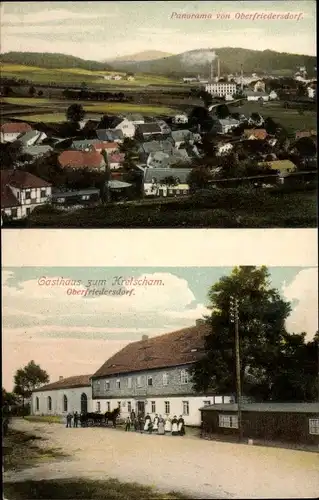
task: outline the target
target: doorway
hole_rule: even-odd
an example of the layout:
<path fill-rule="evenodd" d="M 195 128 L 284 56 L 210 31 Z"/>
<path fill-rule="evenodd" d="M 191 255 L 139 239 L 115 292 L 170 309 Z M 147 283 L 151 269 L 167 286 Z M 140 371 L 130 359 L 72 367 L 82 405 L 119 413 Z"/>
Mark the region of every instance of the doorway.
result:
<path fill-rule="evenodd" d="M 137 401 L 137 414 L 142 414 L 144 417 L 145 413 L 145 402 L 143 401 Z"/>
<path fill-rule="evenodd" d="M 87 395 L 84 393 L 82 393 L 81 398 L 81 412 L 82 414 L 86 414 L 87 412 Z"/>

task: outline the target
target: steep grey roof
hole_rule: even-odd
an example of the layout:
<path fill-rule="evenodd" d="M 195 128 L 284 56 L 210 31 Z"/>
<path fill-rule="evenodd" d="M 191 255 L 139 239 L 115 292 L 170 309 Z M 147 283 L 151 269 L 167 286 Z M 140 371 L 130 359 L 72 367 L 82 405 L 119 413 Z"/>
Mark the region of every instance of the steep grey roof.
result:
<path fill-rule="evenodd" d="M 152 141 L 146 142 L 141 144 L 140 149 L 142 153 L 147 153 L 156 152 L 160 151 L 169 153 L 170 151 L 171 153 L 174 147 L 172 141 L 168 140 L 163 140 L 165 141 Z"/>
<path fill-rule="evenodd" d="M 174 141 L 178 142 L 183 141 L 186 139 L 193 139 L 193 135 L 191 131 L 187 130 L 179 130 L 175 131 L 172 131 L 171 135 L 174 140 Z"/>
<path fill-rule="evenodd" d="M 18 138 L 19 141 L 23 144 L 24 144 L 31 139 L 35 138 L 39 136 L 40 137 L 41 132 L 34 130 L 30 130 L 32 131 L 29 131 L 20 135 Z"/>
<path fill-rule="evenodd" d="M 180 179 L 180 183 L 187 183 L 187 178 L 192 169 L 174 168 L 157 168 L 159 169 L 146 168 L 144 176 L 144 183 L 151 183 L 153 178 L 158 182 L 159 182 L 168 177 L 174 177 Z"/>
<path fill-rule="evenodd" d="M 128 120 L 133 121 L 144 121 L 144 116 L 143 118 L 142 114 L 136 113 L 129 113 L 131 114 L 126 114 L 125 116 Z"/>
<path fill-rule="evenodd" d="M 33 145 L 25 148 L 24 151 L 27 154 L 31 154 L 29 155 L 36 156 L 41 154 L 45 154 L 48 152 L 53 151 L 53 149 L 51 146 L 47 145 Z"/>
<path fill-rule="evenodd" d="M 144 123 L 146 124 L 141 124 L 137 126 L 138 131 L 143 134 L 156 133 L 160 134 L 161 133 L 161 129 L 158 123 Z"/>
<path fill-rule="evenodd" d="M 117 139 L 120 140 L 124 138 L 122 130 L 101 129 L 100 129 L 96 129 L 96 134 L 99 140 L 104 141 L 111 141 L 111 142 Z"/>
<path fill-rule="evenodd" d="M 319 413 L 319 403 L 278 403 L 267 402 L 263 403 L 249 403 L 240 405 L 242 411 L 258 412 L 282 412 L 305 413 Z M 215 404 L 201 407 L 200 410 L 215 411 L 221 411 L 238 412 L 238 404 Z"/>

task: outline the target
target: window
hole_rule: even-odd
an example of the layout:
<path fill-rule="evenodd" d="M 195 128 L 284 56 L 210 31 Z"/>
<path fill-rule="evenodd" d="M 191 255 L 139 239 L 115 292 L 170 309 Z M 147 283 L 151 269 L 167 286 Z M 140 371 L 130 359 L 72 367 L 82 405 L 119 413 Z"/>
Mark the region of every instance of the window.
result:
<path fill-rule="evenodd" d="M 110 409 L 110 403 L 108 400 L 107 405 L 107 410 L 109 413 Z"/>
<path fill-rule="evenodd" d="M 30 215 L 31 211 L 31 208 L 26 208 L 26 214 L 27 216 Z"/>
<path fill-rule="evenodd" d="M 168 373 L 164 372 L 166 373 L 163 373 L 163 386 L 167 386 L 168 384 Z"/>
<path fill-rule="evenodd" d="M 309 434 L 314 435 L 319 435 L 319 419 L 309 419 Z"/>
<path fill-rule="evenodd" d="M 21 192 L 17 191 L 17 199 L 20 200 L 20 193 Z"/>
<path fill-rule="evenodd" d="M 143 377 L 139 376 L 137 378 L 137 387 L 142 387 L 142 378 Z"/>
<path fill-rule="evenodd" d="M 170 412 L 170 403 L 169 401 L 165 401 L 164 403 L 165 407 L 165 414 L 169 414 Z"/>
<path fill-rule="evenodd" d="M 131 389 L 132 387 L 132 378 L 130 377 L 128 377 L 127 381 L 127 385 L 128 389 Z"/>
<path fill-rule="evenodd" d="M 155 401 L 151 401 L 151 413 L 156 413 L 156 403 Z"/>
<path fill-rule="evenodd" d="M 235 415 L 224 415 L 220 414 L 219 417 L 219 427 L 230 428 L 238 428 L 238 417 Z"/>
<path fill-rule="evenodd" d="M 129 413 L 131 412 L 132 408 L 132 407 L 130 400 L 127 404 L 127 408 Z"/>
<path fill-rule="evenodd" d="M 41 189 L 40 193 L 40 197 L 42 198 L 46 197 L 46 189 Z"/>
<path fill-rule="evenodd" d="M 11 212 L 11 216 L 14 218 L 18 217 L 17 216 L 17 209 L 12 209 Z"/>
<path fill-rule="evenodd" d="M 153 384 L 152 376 L 148 376 L 147 379 L 147 384 L 148 386 L 152 386 Z"/>
<path fill-rule="evenodd" d="M 88 195 L 84 195 L 80 198 L 82 198 L 82 200 L 89 200 L 90 198 L 90 196 Z"/>
<path fill-rule="evenodd" d="M 48 401 L 47 399 L 48 407 L 48 411 L 51 411 L 52 409 L 52 399 L 49 395 L 48 397 Z"/>
<path fill-rule="evenodd" d="M 105 388 L 105 390 L 109 390 L 110 388 L 110 381 L 109 380 L 105 380 L 104 384 Z"/>
<path fill-rule="evenodd" d="M 183 401 L 183 415 L 189 415 L 189 402 L 187 401 Z"/>
<path fill-rule="evenodd" d="M 176 189 L 176 194 L 180 194 L 180 190 L 178 189 Z"/>
<path fill-rule="evenodd" d="M 99 412 L 101 411 L 101 403 L 99 402 L 97 402 L 96 407 L 96 411 Z"/>
<path fill-rule="evenodd" d="M 65 202 L 65 198 L 57 198 L 57 203 L 64 203 Z"/>
<path fill-rule="evenodd" d="M 31 199 L 31 191 L 29 190 L 27 190 L 25 194 L 25 198 L 27 199 Z"/>
<path fill-rule="evenodd" d="M 181 370 L 181 384 L 187 384 L 188 382 L 188 372 L 185 370 Z"/>
<path fill-rule="evenodd" d="M 68 411 L 68 402 L 67 397 L 65 394 L 63 397 L 63 411 L 66 412 Z"/>
<path fill-rule="evenodd" d="M 121 388 L 121 383 L 120 379 L 117 379 L 116 382 L 116 388 L 119 389 Z"/>
<path fill-rule="evenodd" d="M 38 412 L 39 408 L 39 399 L 40 398 L 36 397 L 36 409 Z"/>
<path fill-rule="evenodd" d="M 203 405 L 206 406 L 210 405 L 212 403 L 208 400 L 204 400 L 206 401 L 203 401 Z"/>

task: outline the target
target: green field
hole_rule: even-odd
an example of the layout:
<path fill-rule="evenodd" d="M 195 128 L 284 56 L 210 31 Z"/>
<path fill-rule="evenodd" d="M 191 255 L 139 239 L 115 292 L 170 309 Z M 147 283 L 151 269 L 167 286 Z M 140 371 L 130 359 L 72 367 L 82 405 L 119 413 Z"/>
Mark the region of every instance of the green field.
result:
<path fill-rule="evenodd" d="M 292 133 L 298 130 L 311 129 L 317 129 L 317 115 L 315 111 L 305 111 L 303 115 L 299 114 L 298 110 L 294 109 L 286 109 L 278 103 L 267 103 L 262 106 L 258 103 L 254 102 L 247 102 L 243 105 L 235 108 L 229 107 L 232 109 L 244 114 L 249 115 L 254 112 L 260 113 L 264 118 L 271 117 L 276 122 L 282 125 L 288 132 Z"/>
<path fill-rule="evenodd" d="M 33 83 L 34 85 L 39 84 L 53 83 L 60 84 L 78 84 L 85 83 L 90 86 L 95 86 L 108 87 L 112 86 L 129 87 L 135 87 L 151 85 L 175 85 L 177 81 L 164 76 L 138 74 L 133 81 L 125 80 L 125 73 L 104 71 L 92 71 L 78 68 L 60 69 L 50 69 L 30 66 L 11 64 L 1 64 L 1 73 L 3 77 L 21 79 L 25 79 Z M 104 79 L 104 75 L 117 74 L 122 76 L 123 80 L 108 80 Z"/>

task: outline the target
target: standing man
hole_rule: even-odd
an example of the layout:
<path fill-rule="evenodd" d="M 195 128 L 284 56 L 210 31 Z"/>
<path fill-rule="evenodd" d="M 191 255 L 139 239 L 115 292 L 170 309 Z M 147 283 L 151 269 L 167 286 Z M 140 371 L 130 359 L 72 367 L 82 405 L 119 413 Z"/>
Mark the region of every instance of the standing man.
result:
<path fill-rule="evenodd" d="M 76 427 L 77 429 L 78 425 L 78 422 L 79 416 L 77 412 L 77 410 L 74 414 L 74 428 Z"/>
<path fill-rule="evenodd" d="M 67 421 L 66 425 L 67 429 L 69 427 L 72 427 L 72 414 L 70 413 L 68 413 L 66 417 L 66 423 Z"/>
<path fill-rule="evenodd" d="M 178 420 L 178 429 L 179 435 L 183 436 L 184 434 L 185 436 L 185 422 L 182 416 L 181 414 Z"/>
<path fill-rule="evenodd" d="M 125 430 L 126 431 L 130 431 L 131 424 L 131 420 L 129 415 L 126 419 Z"/>

